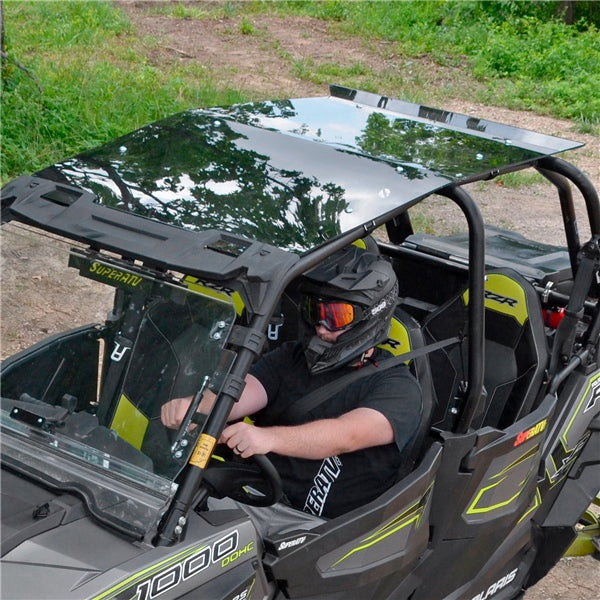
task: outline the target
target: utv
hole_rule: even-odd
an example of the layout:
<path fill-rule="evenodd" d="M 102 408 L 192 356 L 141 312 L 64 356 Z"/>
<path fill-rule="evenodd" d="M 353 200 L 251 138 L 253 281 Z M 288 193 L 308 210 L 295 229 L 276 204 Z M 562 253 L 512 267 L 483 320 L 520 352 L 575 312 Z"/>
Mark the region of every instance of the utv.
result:
<path fill-rule="evenodd" d="M 53 297 L 41 284 L 64 283 L 59 305 L 45 316 L 64 315 L 67 331 L 42 330 L 51 335 L 3 360 L 1 373 L 2 533 L 2 598 L 11 599 L 205 598 L 210 599 L 513 599 L 544 576 L 573 544 L 577 526 L 600 487 L 600 304 L 600 203 L 593 185 L 579 169 L 554 155 L 581 146 L 575 142 L 334 85 L 329 96 L 245 104 L 183 112 L 6 185 L 2 191 L 3 250 L 11 257 L 49 260 L 32 278 L 46 299 Z M 269 507 L 281 496 L 281 480 L 266 456 L 242 462 L 217 443 L 250 365 L 263 351 L 297 335 L 296 283 L 302 274 L 348 244 L 363 245 L 391 260 L 401 285 L 387 347 L 411 366 L 423 389 L 427 409 L 414 469 L 373 502 L 334 519 L 299 525 L 295 518 L 261 534 L 245 506 Z M 512 230 L 484 225 L 477 196 L 483 181 L 524 169 L 535 170 L 555 187 L 566 235 L 554 245 L 531 240 Z M 164 429 L 159 407 L 172 397 L 193 393 L 195 399 L 178 431 Z M 456 206 L 465 226 L 433 236 L 424 203 L 437 212 Z M 218 394 L 216 404 L 204 422 L 198 419 L 196 403 L 207 386 Z M 78 314 L 104 302 L 103 318 L 79 323 Z M 582 206 L 589 237 L 581 241 L 575 212 Z M 87 287 L 80 296 L 68 273 L 78 273 Z M 14 280 L 16 302 L 25 302 Z M 66 247 L 64 263 L 55 258 Z"/>

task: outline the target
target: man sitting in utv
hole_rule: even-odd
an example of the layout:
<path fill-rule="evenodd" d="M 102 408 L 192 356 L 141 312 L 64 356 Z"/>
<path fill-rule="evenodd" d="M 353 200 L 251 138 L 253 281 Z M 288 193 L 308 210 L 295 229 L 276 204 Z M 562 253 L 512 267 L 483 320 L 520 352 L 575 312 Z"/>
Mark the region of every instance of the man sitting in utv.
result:
<path fill-rule="evenodd" d="M 402 364 L 359 378 L 308 411 L 294 410 L 294 403 L 313 391 L 370 363 L 375 364 L 391 355 L 375 346 L 387 338 L 397 294 L 397 280 L 391 264 L 382 257 L 352 246 L 337 253 L 305 275 L 300 288 L 302 293 L 301 308 L 304 332 L 302 341 L 284 343 L 258 360 L 247 375 L 245 389 L 232 410 L 220 441 L 244 458 L 257 454 L 267 454 L 281 475 L 285 496 L 292 506 L 314 515 L 327 518 L 335 517 L 375 499 L 411 468 L 404 458 L 419 427 L 422 409 L 421 389 L 406 365 Z M 191 398 L 177 398 L 162 406 L 162 423 L 173 428 L 181 424 Z M 207 412 L 214 399 L 207 394 L 200 406 L 200 412 Z M 251 414 L 254 424 L 238 420 Z"/>

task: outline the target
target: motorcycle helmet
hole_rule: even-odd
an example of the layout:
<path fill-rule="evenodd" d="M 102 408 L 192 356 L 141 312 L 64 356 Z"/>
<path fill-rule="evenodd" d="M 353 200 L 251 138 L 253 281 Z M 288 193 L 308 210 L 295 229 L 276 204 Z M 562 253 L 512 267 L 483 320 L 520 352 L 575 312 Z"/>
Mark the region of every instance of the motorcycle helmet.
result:
<path fill-rule="evenodd" d="M 304 351 L 310 372 L 314 375 L 348 363 L 388 337 L 391 318 L 397 301 L 398 285 L 392 265 L 380 255 L 366 251 L 355 246 L 350 246 L 335 253 L 305 275 L 300 285 L 302 326 Z M 344 330 L 334 343 L 324 341 L 316 335 L 314 327 L 321 323 L 331 331 Z"/>

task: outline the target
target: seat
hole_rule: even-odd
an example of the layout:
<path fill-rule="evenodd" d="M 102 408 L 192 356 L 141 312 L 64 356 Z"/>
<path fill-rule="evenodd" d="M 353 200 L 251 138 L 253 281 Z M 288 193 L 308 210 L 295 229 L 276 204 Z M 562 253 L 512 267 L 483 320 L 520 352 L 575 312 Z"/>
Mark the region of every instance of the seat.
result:
<path fill-rule="evenodd" d="M 434 398 L 432 378 L 428 355 L 421 355 L 408 360 L 409 367 L 420 385 L 422 393 L 422 414 L 419 428 L 411 443 L 411 447 L 406 450 L 410 452 L 412 460 L 407 461 L 408 465 L 414 465 L 422 454 L 427 444 L 434 404 Z M 388 339 L 378 346 L 396 356 L 409 352 L 425 345 L 422 329 L 417 321 L 402 308 L 396 308 L 391 323 Z"/>
<path fill-rule="evenodd" d="M 485 401 L 473 419 L 473 427 L 488 426 L 504 428 L 529 412 L 540 396 L 540 390 L 548 363 L 549 355 L 539 297 L 531 284 L 513 269 L 497 269 L 486 273 L 485 292 L 485 342 L 484 375 Z M 434 375 L 434 387 L 438 401 L 432 420 L 433 426 L 451 430 L 460 411 L 459 406 L 467 379 L 467 355 L 468 289 L 464 288 L 428 317 L 422 326 L 427 341 L 435 341 L 456 335 L 465 336 L 461 344 L 433 352 L 430 357 L 431 368 Z"/>

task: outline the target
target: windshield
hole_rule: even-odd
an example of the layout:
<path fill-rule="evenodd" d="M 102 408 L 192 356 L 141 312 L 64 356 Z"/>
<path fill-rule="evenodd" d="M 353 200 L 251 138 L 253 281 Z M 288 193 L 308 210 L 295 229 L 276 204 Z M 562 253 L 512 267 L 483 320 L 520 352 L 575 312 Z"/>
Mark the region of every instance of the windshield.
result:
<path fill-rule="evenodd" d="M 1 409 L 3 461 L 55 487 L 79 490 L 97 516 L 127 530 L 148 531 L 176 489 L 176 478 L 187 462 L 201 428 L 192 423 L 178 431 L 166 429 L 160 421 L 161 405 L 173 398 L 194 395 L 208 386 L 215 391 L 234 358 L 224 347 L 237 313 L 231 296 L 190 278 L 154 273 L 138 265 L 70 245 L 47 235 L 37 242 L 29 229 L 14 225 L 3 227 L 2 370 L 2 400 Z M 19 279 L 47 287 L 19 286 Z"/>

